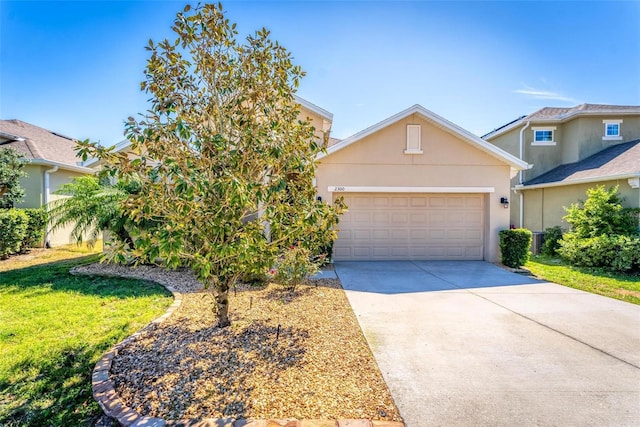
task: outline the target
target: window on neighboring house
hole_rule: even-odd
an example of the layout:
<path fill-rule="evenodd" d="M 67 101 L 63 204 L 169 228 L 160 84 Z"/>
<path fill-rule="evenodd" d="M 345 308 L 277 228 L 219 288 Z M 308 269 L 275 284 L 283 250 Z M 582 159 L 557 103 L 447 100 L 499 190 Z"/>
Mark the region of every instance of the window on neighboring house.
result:
<path fill-rule="evenodd" d="M 407 125 L 407 131 L 406 150 L 403 152 L 406 154 L 422 154 L 423 152 L 421 148 L 421 125 Z"/>
<path fill-rule="evenodd" d="M 533 127 L 534 137 L 534 141 L 533 139 L 532 145 L 555 145 L 556 143 L 554 138 L 554 134 L 556 129 L 555 127 Z"/>
<path fill-rule="evenodd" d="M 603 120 L 604 126 L 604 133 L 603 140 L 621 140 L 622 138 L 620 130 L 622 120 Z"/>

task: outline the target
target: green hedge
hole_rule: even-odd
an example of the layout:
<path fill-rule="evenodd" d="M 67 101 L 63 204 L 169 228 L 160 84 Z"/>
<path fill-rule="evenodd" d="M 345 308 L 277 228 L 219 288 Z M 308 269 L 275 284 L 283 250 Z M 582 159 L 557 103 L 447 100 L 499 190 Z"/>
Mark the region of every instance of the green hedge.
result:
<path fill-rule="evenodd" d="M 25 236 L 21 246 L 21 251 L 23 251 L 27 248 L 42 246 L 45 233 L 48 221 L 48 214 L 45 208 L 41 208 L 37 209 L 22 209 L 28 216 L 29 220 Z"/>
<path fill-rule="evenodd" d="M 0 259 L 5 259 L 12 254 L 20 251 L 24 238 L 25 238 L 29 222 L 29 217 L 23 210 L 13 209 L 2 209 L 0 212 Z"/>
<path fill-rule="evenodd" d="M 502 255 L 502 263 L 509 267 L 518 268 L 525 264 L 529 258 L 532 237 L 532 233 L 529 229 L 515 229 L 503 230 L 499 232 L 500 242 L 500 247 Z"/>

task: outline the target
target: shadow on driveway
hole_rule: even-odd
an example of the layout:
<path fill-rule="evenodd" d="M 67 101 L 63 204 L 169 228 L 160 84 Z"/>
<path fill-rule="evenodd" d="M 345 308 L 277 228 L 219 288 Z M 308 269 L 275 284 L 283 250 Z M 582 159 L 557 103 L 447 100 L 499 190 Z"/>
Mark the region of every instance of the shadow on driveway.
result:
<path fill-rule="evenodd" d="M 451 291 L 482 288 L 540 284 L 544 282 L 520 274 L 512 273 L 494 265 L 483 261 L 385 261 L 379 262 L 355 261 L 353 262 L 335 262 L 335 270 L 340 279 L 344 289 L 355 291 L 388 294 L 394 294 L 420 292 Z"/>

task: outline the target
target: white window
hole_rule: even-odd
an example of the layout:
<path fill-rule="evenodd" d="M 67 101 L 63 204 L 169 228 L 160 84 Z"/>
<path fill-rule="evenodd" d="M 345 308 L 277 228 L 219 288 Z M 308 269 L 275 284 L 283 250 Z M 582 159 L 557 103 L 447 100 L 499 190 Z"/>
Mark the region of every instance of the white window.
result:
<path fill-rule="evenodd" d="M 555 137 L 555 133 L 556 127 L 532 127 L 533 132 L 534 136 L 533 140 L 532 145 L 556 145 Z"/>
<path fill-rule="evenodd" d="M 421 125 L 407 125 L 407 131 L 406 150 L 403 152 L 406 154 L 422 154 L 423 152 L 421 149 Z"/>
<path fill-rule="evenodd" d="M 603 140 L 622 140 L 621 129 L 621 124 L 624 120 L 603 120 L 604 126 L 604 133 Z"/>

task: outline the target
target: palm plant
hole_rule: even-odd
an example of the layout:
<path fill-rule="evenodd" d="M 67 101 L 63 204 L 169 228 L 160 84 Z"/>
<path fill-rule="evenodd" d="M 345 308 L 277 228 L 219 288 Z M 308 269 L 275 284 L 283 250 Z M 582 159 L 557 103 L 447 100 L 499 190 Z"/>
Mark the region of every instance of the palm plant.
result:
<path fill-rule="evenodd" d="M 48 206 L 52 227 L 52 231 L 72 224 L 71 238 L 77 243 L 82 243 L 86 236 L 89 246 L 94 245 L 103 231 L 109 231 L 113 236 L 133 249 L 134 243 L 129 231 L 132 224 L 121 208 L 121 204 L 132 194 L 140 190 L 134 182 L 120 182 L 114 185 L 95 176 L 82 176 L 75 179 L 71 182 L 63 185 L 54 193 L 59 195 L 70 196 L 51 201 Z"/>

